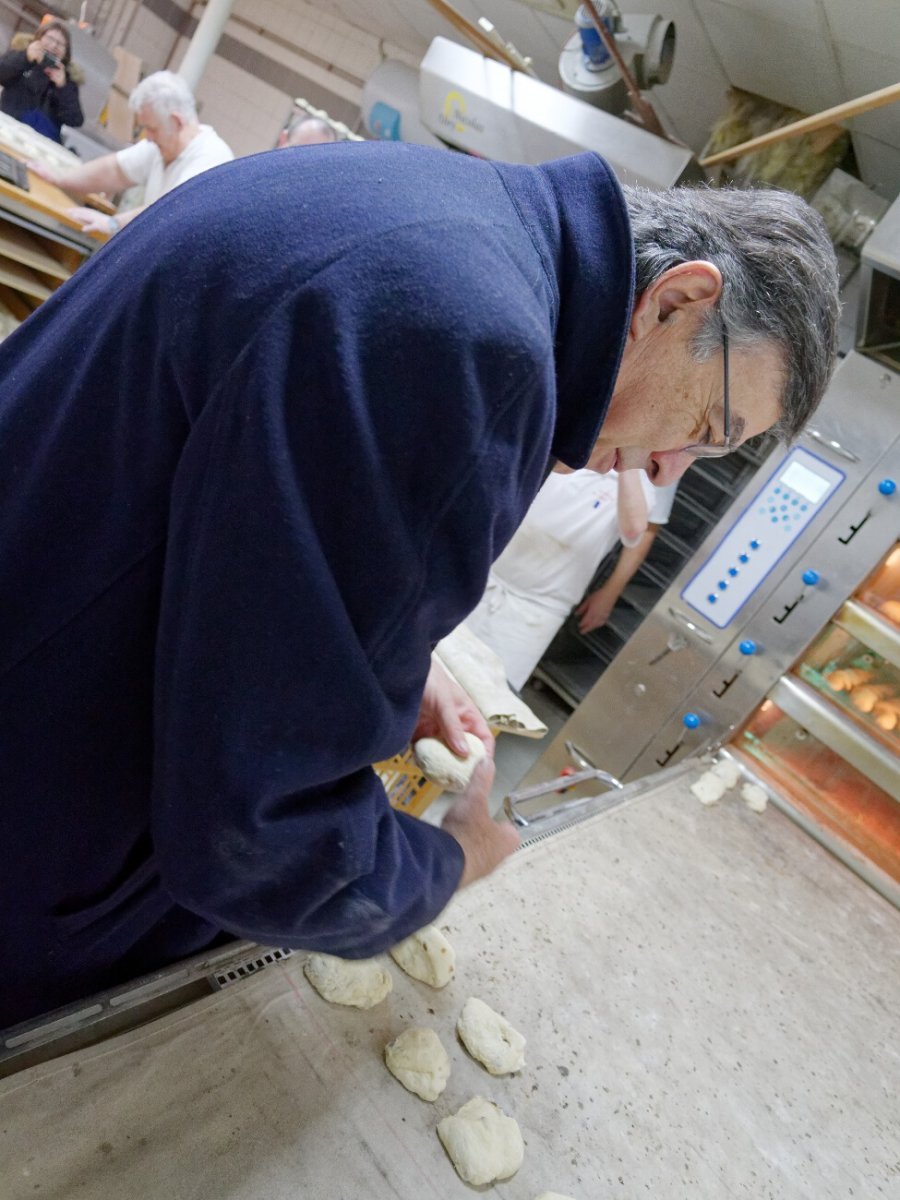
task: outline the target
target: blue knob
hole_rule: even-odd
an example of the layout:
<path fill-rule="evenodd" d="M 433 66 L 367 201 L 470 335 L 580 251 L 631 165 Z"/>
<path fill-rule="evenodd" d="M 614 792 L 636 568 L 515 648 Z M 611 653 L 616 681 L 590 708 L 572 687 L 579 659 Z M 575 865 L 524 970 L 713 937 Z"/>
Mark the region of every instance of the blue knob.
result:
<path fill-rule="evenodd" d="M 809 586 L 815 586 L 820 580 L 820 576 L 818 572 L 812 569 L 808 569 L 803 572 L 802 577 L 803 582 Z"/>
<path fill-rule="evenodd" d="M 758 649 L 757 643 L 751 639 L 745 639 L 740 642 L 738 647 L 739 651 L 742 655 L 749 656 L 754 655 Z"/>
<path fill-rule="evenodd" d="M 682 718 L 683 725 L 688 729 L 692 730 L 698 728 L 701 723 L 701 719 L 696 713 L 688 712 Z"/>
<path fill-rule="evenodd" d="M 885 496 L 890 496 L 895 493 L 897 486 L 896 482 L 893 479 L 885 478 L 878 485 L 878 489 L 881 494 Z"/>

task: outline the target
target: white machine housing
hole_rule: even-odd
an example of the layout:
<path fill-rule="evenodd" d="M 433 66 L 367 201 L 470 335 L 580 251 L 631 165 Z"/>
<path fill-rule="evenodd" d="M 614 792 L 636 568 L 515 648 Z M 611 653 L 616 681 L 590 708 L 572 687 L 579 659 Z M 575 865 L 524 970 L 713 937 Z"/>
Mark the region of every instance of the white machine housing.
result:
<path fill-rule="evenodd" d="M 434 38 L 421 64 L 414 92 L 415 71 L 395 62 L 381 65 L 368 80 L 363 90 L 362 109 L 367 129 L 374 137 L 447 145 L 489 159 L 533 165 L 588 150 L 603 155 L 623 183 L 659 188 L 703 178 L 691 151 L 628 123 L 564 92 L 442 37 Z"/>

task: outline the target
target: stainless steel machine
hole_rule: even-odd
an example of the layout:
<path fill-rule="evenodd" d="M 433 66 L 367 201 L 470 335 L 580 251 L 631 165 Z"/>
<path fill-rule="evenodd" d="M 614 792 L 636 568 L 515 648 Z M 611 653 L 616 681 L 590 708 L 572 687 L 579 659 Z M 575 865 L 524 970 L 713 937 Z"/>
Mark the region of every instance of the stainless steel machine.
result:
<path fill-rule="evenodd" d="M 894 203 L 863 250 L 864 293 L 857 348 L 842 361 L 818 413 L 795 447 L 773 451 L 679 573 L 658 603 L 522 782 L 524 788 L 548 781 L 573 765 L 600 768 L 625 781 L 647 775 L 711 746 L 728 743 L 771 786 L 776 801 L 893 901 L 900 903 L 900 717 L 892 721 L 892 701 L 900 702 L 900 205 Z M 848 669 L 870 690 L 859 695 L 839 685 Z"/>

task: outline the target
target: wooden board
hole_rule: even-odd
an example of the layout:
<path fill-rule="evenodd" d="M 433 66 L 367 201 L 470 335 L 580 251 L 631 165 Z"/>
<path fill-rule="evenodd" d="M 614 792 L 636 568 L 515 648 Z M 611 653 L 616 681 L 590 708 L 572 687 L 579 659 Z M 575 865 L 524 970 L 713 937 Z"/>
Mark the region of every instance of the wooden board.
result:
<path fill-rule="evenodd" d="M 54 256 L 55 244 L 40 240 L 23 228 L 4 219 L 0 213 L 0 256 L 14 261 L 63 281 L 70 277 L 72 271 Z"/>
<path fill-rule="evenodd" d="M 52 293 L 53 289 L 41 281 L 37 275 L 29 268 L 14 260 L 0 256 L 0 282 L 39 300 L 46 300 Z"/>

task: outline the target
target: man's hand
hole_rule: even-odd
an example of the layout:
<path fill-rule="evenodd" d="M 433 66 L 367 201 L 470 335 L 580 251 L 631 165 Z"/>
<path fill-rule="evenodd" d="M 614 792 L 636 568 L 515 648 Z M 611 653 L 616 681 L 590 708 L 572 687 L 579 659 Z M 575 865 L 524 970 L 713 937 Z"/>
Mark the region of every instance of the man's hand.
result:
<path fill-rule="evenodd" d="M 59 187 L 62 187 L 62 172 L 59 170 L 41 162 L 33 160 L 27 160 L 26 165 L 27 169 L 44 180 Z"/>
<path fill-rule="evenodd" d="M 617 597 L 609 593 L 603 586 L 588 595 L 575 610 L 575 615 L 580 618 L 578 627 L 580 633 L 585 634 L 606 624 L 616 602 Z"/>
<path fill-rule="evenodd" d="M 78 222 L 83 232 L 97 232 L 107 234 L 111 232 L 109 216 L 89 207 L 74 206 L 66 210 L 66 215 L 71 219 Z"/>
<path fill-rule="evenodd" d="M 509 822 L 495 822 L 490 815 L 488 802 L 495 771 L 493 760 L 485 759 L 478 763 L 466 791 L 457 798 L 443 819 L 442 828 L 461 844 L 465 857 L 465 864 L 459 887 L 463 887 L 491 873 L 501 862 L 518 848 L 520 841 L 518 833 Z"/>
<path fill-rule="evenodd" d="M 464 734 L 470 732 L 484 743 L 488 755 L 492 758 L 494 751 L 494 739 L 487 723 L 466 692 L 448 676 L 436 659 L 432 657 L 432 662 L 422 699 L 418 721 L 412 735 L 412 742 L 424 737 L 434 737 L 442 741 L 460 758 L 468 758 L 469 750 Z"/>

